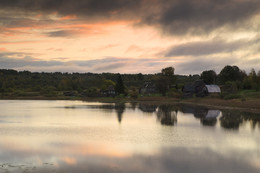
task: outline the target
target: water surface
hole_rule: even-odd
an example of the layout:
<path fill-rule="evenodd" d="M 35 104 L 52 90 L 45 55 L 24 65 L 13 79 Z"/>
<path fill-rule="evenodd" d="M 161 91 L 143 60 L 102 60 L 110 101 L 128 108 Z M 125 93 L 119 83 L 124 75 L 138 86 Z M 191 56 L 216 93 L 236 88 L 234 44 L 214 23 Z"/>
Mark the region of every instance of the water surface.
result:
<path fill-rule="evenodd" d="M 210 110 L 204 107 L 186 106 L 131 104 L 107 104 L 76 101 L 6 101 L 0 101 L 0 172 L 71 172 L 75 173 L 86 172 L 154 172 L 207 173 L 224 172 L 249 173 L 260 172 L 260 115 L 251 113 L 227 110 Z"/>

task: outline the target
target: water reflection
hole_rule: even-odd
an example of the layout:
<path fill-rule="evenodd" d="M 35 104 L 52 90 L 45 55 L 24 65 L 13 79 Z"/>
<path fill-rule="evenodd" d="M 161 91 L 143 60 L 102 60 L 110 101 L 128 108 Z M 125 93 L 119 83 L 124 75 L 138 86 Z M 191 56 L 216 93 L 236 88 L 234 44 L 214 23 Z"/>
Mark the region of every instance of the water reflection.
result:
<path fill-rule="evenodd" d="M 258 163 L 250 162 L 255 154 L 252 152 L 237 151 L 237 153 L 232 153 L 233 155 L 232 159 L 229 157 L 224 156 L 218 152 L 207 148 L 196 148 L 174 147 L 163 147 L 156 153 L 152 155 L 139 154 L 118 156 L 111 153 L 113 155 L 107 155 L 105 150 L 104 152 L 102 148 L 98 149 L 82 149 L 82 146 L 73 145 L 67 144 L 69 145 L 62 145 L 57 151 L 45 149 L 44 154 L 43 155 L 42 150 L 35 150 L 32 152 L 27 148 L 21 148 L 11 149 L 4 146 L 0 146 L 3 150 L 0 155 L 0 160 L 3 164 L 0 164 L 0 172 L 8 172 L 12 173 L 25 172 L 57 172 L 80 173 L 84 172 L 109 173 L 119 172 L 126 173 L 147 172 L 156 173 L 160 172 L 167 173 L 209 173 L 217 173 L 221 172 L 230 173 L 258 173 L 260 169 Z M 15 155 L 15 160 L 21 160 L 20 164 L 8 163 L 15 161 L 9 155 Z M 27 163 L 35 159 L 36 154 L 38 157 L 38 163 Z M 235 157 L 237 156 L 244 156 L 242 157 Z"/>
<path fill-rule="evenodd" d="M 247 112 L 242 112 L 238 110 L 211 110 L 205 107 L 199 106 L 182 105 L 179 110 L 185 114 L 193 114 L 194 117 L 200 119 L 201 124 L 207 126 L 216 126 L 217 122 L 220 121 L 220 126 L 225 129 L 236 130 L 238 130 L 241 125 L 245 123 L 250 122 L 251 128 L 254 129 L 257 127 L 260 128 L 260 114 Z"/>
<path fill-rule="evenodd" d="M 205 107 L 200 106 L 196 106 L 182 105 L 181 107 L 181 111 L 186 114 L 193 114 L 195 118 L 200 119 L 201 124 L 205 126 L 215 126 L 217 123 L 217 116 L 218 118 L 221 114 L 221 111 L 219 110 L 211 110 Z"/>
<path fill-rule="evenodd" d="M 48 101 L 15 101 L 7 104 L 0 100 L 0 172 L 20 173 L 25 172 L 66 172 L 70 173 L 93 172 L 125 172 L 130 173 L 137 172 L 166 173 L 170 172 L 181 173 L 206 173 L 211 172 L 240 173 L 248 172 L 253 173 L 260 172 L 260 141 L 259 137 L 260 131 L 256 130 L 252 131 L 249 127 L 258 130 L 260 122 L 260 114 L 246 113 L 237 111 L 208 109 L 204 107 L 181 105 L 124 104 L 125 103 L 110 104 L 63 101 L 52 102 Z"/>
<path fill-rule="evenodd" d="M 238 130 L 241 125 L 247 122 L 249 122 L 251 126 L 252 129 L 255 129 L 256 127 L 260 128 L 260 114 L 253 113 L 247 112 L 243 112 L 235 110 L 223 110 L 222 112 L 223 116 L 220 118 L 221 126 L 222 127 L 226 129 L 229 129 Z"/>
<path fill-rule="evenodd" d="M 139 104 L 139 108 L 142 112 L 151 113 L 155 112 L 158 106 L 157 105 L 147 104 Z"/>
<path fill-rule="evenodd" d="M 116 103 L 115 105 L 115 109 L 117 113 L 118 121 L 120 123 L 121 123 L 123 115 L 124 112 L 126 108 L 124 103 Z"/>
<path fill-rule="evenodd" d="M 206 115 L 206 116 L 201 118 L 201 123 L 206 126 L 215 126 L 217 123 L 217 116 L 218 118 L 221 113 L 221 111 L 219 110 L 208 110 L 207 114 Z"/>
<path fill-rule="evenodd" d="M 175 106 L 169 105 L 160 105 L 157 112 L 157 119 L 160 121 L 162 125 L 172 126 L 177 123 L 177 111 Z"/>
<path fill-rule="evenodd" d="M 138 103 L 136 102 L 131 102 L 130 104 L 130 108 L 133 110 L 135 110 L 138 105 Z"/>
<path fill-rule="evenodd" d="M 120 124 L 122 121 L 124 112 L 128 109 L 130 110 L 134 110 L 138 107 L 140 111 L 148 115 L 152 115 L 154 112 L 157 116 L 157 120 L 163 125 L 172 126 L 177 124 L 177 118 L 179 113 L 186 115 L 192 114 L 195 118 L 200 120 L 200 123 L 204 126 L 216 126 L 219 121 L 221 127 L 225 129 L 234 130 L 238 130 L 241 125 L 248 122 L 250 123 L 252 129 L 255 129 L 256 127 L 260 128 L 260 115 L 255 113 L 242 112 L 237 110 L 216 110 L 201 106 L 183 105 L 160 105 L 160 106 L 152 104 L 138 104 L 135 102 L 128 104 L 123 103 L 109 104 L 101 104 L 87 105 L 67 106 L 64 108 L 69 109 L 93 109 L 102 110 L 111 113 L 115 111 L 117 116 L 117 120 Z M 5 122 L 4 120 L 0 120 L 0 122 Z"/>

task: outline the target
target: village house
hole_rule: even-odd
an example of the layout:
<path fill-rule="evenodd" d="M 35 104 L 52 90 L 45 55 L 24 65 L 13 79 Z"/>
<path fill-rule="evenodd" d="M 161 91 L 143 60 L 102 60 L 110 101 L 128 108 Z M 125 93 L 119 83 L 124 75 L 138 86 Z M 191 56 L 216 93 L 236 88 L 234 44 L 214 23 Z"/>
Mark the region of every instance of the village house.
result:
<path fill-rule="evenodd" d="M 140 94 L 151 94 L 156 93 L 156 86 L 150 82 L 145 82 L 143 86 L 143 87 L 140 88 L 139 91 Z"/>
<path fill-rule="evenodd" d="M 113 96 L 117 95 L 116 94 L 115 88 L 111 85 L 105 90 L 101 91 L 102 96 L 108 97 Z"/>
<path fill-rule="evenodd" d="M 193 84 L 189 85 L 185 85 L 182 89 L 183 95 L 185 97 L 193 97 L 191 96 L 196 95 L 198 97 L 204 97 L 210 94 L 217 94 L 221 93 L 220 87 L 217 85 L 206 85 L 204 81 L 202 80 L 197 80 L 199 81 L 195 81 Z"/>

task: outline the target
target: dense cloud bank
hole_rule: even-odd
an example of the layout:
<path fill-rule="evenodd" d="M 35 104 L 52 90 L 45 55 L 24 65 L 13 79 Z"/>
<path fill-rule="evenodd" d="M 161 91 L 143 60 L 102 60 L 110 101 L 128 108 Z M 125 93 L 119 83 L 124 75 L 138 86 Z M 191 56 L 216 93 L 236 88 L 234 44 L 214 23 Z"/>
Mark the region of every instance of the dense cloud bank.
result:
<path fill-rule="evenodd" d="M 260 10 L 260 1 L 256 0 L 174 0 L 108 0 L 79 0 L 75 1 L 67 0 L 12 0 L 2 0 L 0 3 L 0 9 L 9 11 L 19 11 L 41 13 L 47 13 L 47 14 L 56 12 L 61 15 L 76 15 L 87 20 L 136 20 L 136 24 L 145 25 L 149 25 L 160 28 L 164 33 L 176 35 L 191 34 L 201 35 L 209 33 L 213 31 L 224 27 L 231 30 L 241 28 L 247 29 L 250 27 L 254 27 L 251 20 L 259 14 Z"/>

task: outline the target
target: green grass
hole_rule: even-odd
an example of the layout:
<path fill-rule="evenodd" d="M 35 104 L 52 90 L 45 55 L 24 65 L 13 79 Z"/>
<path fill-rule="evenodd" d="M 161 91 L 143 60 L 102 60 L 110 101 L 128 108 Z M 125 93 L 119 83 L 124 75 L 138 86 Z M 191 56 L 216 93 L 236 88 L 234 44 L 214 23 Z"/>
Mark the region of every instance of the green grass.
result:
<path fill-rule="evenodd" d="M 240 99 L 244 101 L 244 100 L 251 99 L 255 99 L 260 98 L 260 91 L 252 90 L 241 90 L 236 93 L 223 93 L 221 94 L 222 98 L 226 100 L 235 99 Z"/>

